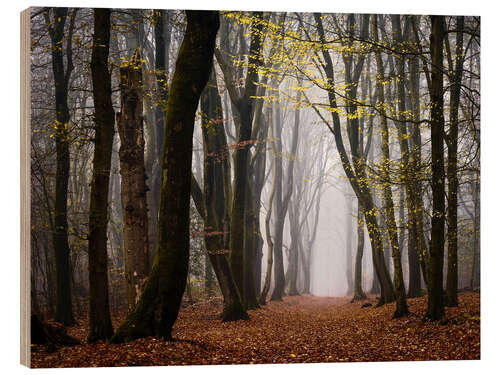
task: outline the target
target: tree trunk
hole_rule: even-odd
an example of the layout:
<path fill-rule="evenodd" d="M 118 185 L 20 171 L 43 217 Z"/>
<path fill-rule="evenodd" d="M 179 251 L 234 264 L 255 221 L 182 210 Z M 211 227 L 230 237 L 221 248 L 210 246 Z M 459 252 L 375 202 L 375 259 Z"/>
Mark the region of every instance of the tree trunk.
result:
<path fill-rule="evenodd" d="M 120 148 L 119 152 L 121 180 L 121 198 L 123 217 L 123 233 L 124 245 L 123 249 L 125 264 L 125 276 L 127 291 L 128 307 L 130 311 L 135 306 L 141 294 L 146 281 L 149 270 L 148 222 L 146 192 L 147 191 L 144 158 L 142 79 L 141 56 L 137 49 L 130 61 L 121 65 L 120 73 L 121 112 L 117 114 L 117 126 L 120 138 Z"/>
<path fill-rule="evenodd" d="M 233 200 L 232 204 L 230 226 L 231 230 L 230 237 L 230 262 L 232 273 L 243 300 L 243 304 L 246 305 L 245 286 L 245 257 L 244 253 L 245 245 L 245 212 L 247 189 L 247 182 L 249 158 L 249 151 L 252 131 L 253 103 L 257 87 L 255 83 L 258 81 L 258 71 L 257 67 L 261 64 L 261 50 L 262 40 L 261 35 L 263 26 L 261 22 L 262 18 L 262 12 L 254 12 L 252 25 L 251 42 L 248 62 L 250 67 L 245 80 L 245 88 L 242 96 L 238 98 L 231 96 L 231 99 L 237 108 L 240 120 L 240 126 L 238 136 L 238 146 L 235 151 Z"/>
<path fill-rule="evenodd" d="M 63 57 L 64 30 L 68 12 L 68 8 L 53 8 L 53 19 L 50 18 L 50 12 L 47 8 L 44 14 L 52 45 L 52 68 L 55 86 L 56 116 L 55 127 L 56 159 L 56 186 L 54 212 L 54 222 L 53 241 L 55 254 L 56 276 L 56 309 L 55 320 L 66 325 L 75 325 L 72 307 L 70 264 L 70 250 L 68 240 L 67 202 L 70 165 L 69 145 L 70 139 L 70 115 L 68 105 L 68 84 L 70 75 L 73 69 L 71 44 L 75 14 L 72 15 L 67 44 L 67 67 L 65 73 Z"/>
<path fill-rule="evenodd" d="M 430 254 L 428 272 L 428 306 L 425 319 L 432 320 L 441 320 L 445 315 L 443 300 L 443 274 L 445 218 L 445 190 L 444 147 L 443 143 L 444 137 L 443 90 L 443 54 L 444 26 L 445 22 L 443 16 L 431 16 L 431 22 L 432 26 L 430 38 L 430 47 L 432 68 L 430 93 L 431 125 L 432 178 L 431 182 L 432 192 L 432 224 Z"/>
<path fill-rule="evenodd" d="M 457 32 L 455 56 L 455 68 L 451 76 L 450 111 L 450 118 L 448 142 L 448 168 L 447 172 L 448 184 L 448 228 L 447 232 L 448 252 L 447 277 L 446 284 L 446 293 L 447 297 L 446 302 L 448 306 L 458 306 L 458 299 L 457 295 L 458 283 L 458 259 L 457 255 L 458 245 L 457 217 L 458 203 L 457 149 L 458 145 L 458 115 L 463 66 L 464 57 L 462 56 L 463 52 L 463 39 L 464 17 L 457 17 Z"/>
<path fill-rule="evenodd" d="M 409 180 L 412 187 L 412 193 L 409 198 L 415 197 L 414 210 L 416 210 L 415 223 L 415 241 L 416 251 L 425 284 L 427 281 L 427 269 L 426 264 L 428 257 L 427 242 L 424 235 L 424 207 L 422 195 L 422 186 L 421 182 L 423 179 L 422 175 L 423 169 L 421 159 L 421 138 L 419 120 L 420 122 L 420 81 L 419 58 L 415 56 L 410 59 L 410 86 L 411 94 L 413 119 L 415 122 L 412 127 L 410 142 L 411 149 L 410 154 L 410 172 L 412 176 Z M 418 30 L 413 30 L 411 37 L 412 42 L 418 43 Z M 418 273 L 418 287 L 420 287 L 420 270 Z M 414 23 L 416 16 L 411 16 Z M 416 286 L 413 290 L 418 290 Z M 413 277 L 416 281 L 417 276 Z"/>
<path fill-rule="evenodd" d="M 281 115 L 281 105 L 278 101 L 273 104 L 273 119 L 271 125 L 273 128 L 273 134 L 275 138 L 273 140 L 276 144 L 276 182 L 274 220 L 274 243 L 273 247 L 274 255 L 274 288 L 272 293 L 270 299 L 280 301 L 284 295 L 285 289 L 285 278 L 283 258 L 283 236 L 285 217 L 280 214 L 283 212 L 283 168 L 282 145 L 281 136 L 282 132 Z M 276 90 L 279 83 L 274 82 Z M 278 95 L 278 90 L 275 94 Z"/>
<path fill-rule="evenodd" d="M 275 143 L 271 141 L 273 168 L 273 176 L 271 192 L 269 198 L 269 202 L 265 220 L 266 239 L 267 249 L 267 257 L 265 279 L 263 287 L 260 295 L 259 302 L 262 306 L 266 304 L 267 295 L 270 289 L 271 277 L 273 263 L 274 245 L 272 239 L 270 227 L 270 223 L 273 205 L 275 199 L 277 176 L 277 153 Z M 270 137 L 272 140 L 274 132 L 272 125 L 270 127 L 269 125 Z M 272 110 L 268 109 L 268 114 L 267 118 L 271 121 Z"/>
<path fill-rule="evenodd" d="M 186 283 L 189 261 L 189 217 L 193 131 L 196 111 L 201 93 L 209 78 L 212 62 L 216 36 L 219 25 L 219 13 L 215 11 L 186 11 L 187 23 L 184 39 L 180 48 L 167 105 L 162 172 L 162 186 L 160 198 L 159 225 L 159 240 L 154 264 L 141 297 L 135 307 L 118 329 L 111 341 L 115 343 L 131 341 L 137 338 L 156 335 L 167 340 L 172 339 L 172 328 L 177 318 Z"/>
<path fill-rule="evenodd" d="M 149 211 L 151 230 L 150 244 L 152 257 L 156 248 L 158 236 L 158 215 L 161 185 L 161 168 L 163 149 L 163 145 L 165 122 L 165 115 L 168 97 L 169 61 L 171 26 L 168 10 L 155 10 L 154 25 L 155 47 L 155 58 L 154 65 L 158 95 L 158 99 L 154 113 L 155 124 L 154 129 L 155 143 L 154 148 L 151 152 L 153 160 L 151 166 L 149 182 L 151 190 L 149 195 L 150 197 Z"/>
<path fill-rule="evenodd" d="M 362 285 L 362 260 L 364 249 L 364 239 L 365 235 L 364 230 L 364 224 L 363 213 L 361 205 L 358 202 L 357 223 L 357 248 L 355 262 L 354 288 L 354 293 L 353 300 L 362 300 L 366 299 L 366 295 L 363 290 Z M 376 277 L 374 274 L 374 278 Z"/>
<path fill-rule="evenodd" d="M 479 243 L 480 239 L 480 193 L 479 172 L 476 172 L 477 174 L 475 181 L 473 183 L 474 214 L 473 227 L 474 232 L 473 237 L 473 246 L 472 261 L 470 279 L 470 287 L 472 290 L 475 286 L 480 285 L 480 274 L 478 265 L 479 263 L 479 251 L 480 247 Z"/>
<path fill-rule="evenodd" d="M 351 295 L 354 291 L 353 273 L 352 254 L 352 242 L 353 232 L 352 228 L 353 214 L 353 198 L 350 196 L 346 196 L 346 200 L 348 200 L 347 209 L 348 207 L 346 221 L 347 219 L 346 238 L 346 269 L 347 291 L 346 295 Z"/>
<path fill-rule="evenodd" d="M 110 316 L 108 290 L 107 243 L 108 197 L 110 167 L 114 132 L 114 112 L 111 96 L 111 75 L 108 69 L 108 63 L 110 32 L 110 9 L 96 8 L 94 12 L 94 31 L 91 66 L 95 112 L 95 151 L 91 189 L 91 197 L 89 213 L 89 319 L 90 329 L 88 341 L 92 342 L 109 339 L 113 335 L 113 330 Z"/>
<path fill-rule="evenodd" d="M 250 184 L 249 178 L 247 176 L 247 192 L 245 214 L 245 247 L 244 251 L 245 277 L 245 301 L 247 309 L 255 309 L 259 307 L 256 293 L 254 275 L 254 264 L 256 256 L 255 252 L 256 248 L 256 234 L 257 229 L 255 226 L 255 216 L 254 195 L 253 188 Z"/>
<path fill-rule="evenodd" d="M 381 115 L 381 132 L 382 164 L 381 169 L 382 187 L 384 199 L 386 222 L 392 254 L 394 269 L 394 282 L 396 297 L 396 310 L 393 317 L 399 317 L 408 315 L 408 309 L 407 305 L 401 261 L 401 256 L 398 239 L 398 232 L 395 218 L 394 205 L 391 182 L 390 168 L 389 132 L 385 108 L 384 88 L 382 82 L 384 78 L 384 74 L 381 53 L 378 49 L 375 53 L 377 66 L 377 80 L 378 102 L 379 111 Z M 374 42 L 378 44 L 377 14 L 372 17 L 373 36 Z"/>

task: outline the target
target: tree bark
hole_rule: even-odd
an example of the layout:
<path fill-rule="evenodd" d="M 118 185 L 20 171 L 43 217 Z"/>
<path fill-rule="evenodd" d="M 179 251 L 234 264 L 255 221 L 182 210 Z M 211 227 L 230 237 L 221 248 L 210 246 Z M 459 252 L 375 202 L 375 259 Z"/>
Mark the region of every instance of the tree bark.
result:
<path fill-rule="evenodd" d="M 451 77 L 450 110 L 450 116 L 448 142 L 448 167 L 447 171 L 448 187 L 448 228 L 447 232 L 448 252 L 447 277 L 446 284 L 446 302 L 448 306 L 458 306 L 458 299 L 457 295 L 458 283 L 458 259 L 457 255 L 458 245 L 457 217 L 458 205 L 458 187 L 457 164 L 458 132 L 458 115 L 463 66 L 464 57 L 463 54 L 463 39 L 464 17 L 457 17 L 457 31 L 455 55 L 455 65 Z"/>
<path fill-rule="evenodd" d="M 68 8 L 53 8 L 53 16 L 51 20 L 49 8 L 44 11 L 45 20 L 51 40 L 52 62 L 52 68 L 55 86 L 56 116 L 54 137 L 56 145 L 56 188 L 55 195 L 53 240 L 56 264 L 56 309 L 55 320 L 69 326 L 75 324 L 72 307 L 70 263 L 70 251 L 68 238 L 67 202 L 70 167 L 69 145 L 70 139 L 70 115 L 68 105 L 68 88 L 69 78 L 73 69 L 71 44 L 73 33 L 75 10 L 71 17 L 68 40 L 66 45 L 67 49 L 67 66 L 65 71 L 63 58 L 64 30 L 68 12 Z"/>
<path fill-rule="evenodd" d="M 189 261 L 189 216 L 192 152 L 192 143 L 195 115 L 201 93 L 208 80 L 211 69 L 217 31 L 219 27 L 219 13 L 215 11 L 186 11 L 187 25 L 183 41 L 179 51 L 167 105 L 162 170 L 162 184 L 159 213 L 159 238 L 155 260 L 142 295 L 135 307 L 117 330 L 111 341 L 115 343 L 131 341 L 137 338 L 156 335 L 166 340 L 172 340 L 172 328 L 177 318 L 182 298 L 186 285 Z"/>
<path fill-rule="evenodd" d="M 261 294 L 260 294 L 259 302 L 262 306 L 266 304 L 266 298 L 270 288 L 274 249 L 273 248 L 274 244 L 272 239 L 270 227 L 270 223 L 273 205 L 275 199 L 277 176 L 277 153 L 275 143 L 271 141 L 271 145 L 273 156 L 273 176 L 271 192 L 269 198 L 269 202 L 265 220 L 266 240 L 268 255 L 267 257 L 265 279 Z M 270 133 L 270 137 L 272 140 L 274 132 L 272 125 L 269 127 Z M 268 119 L 271 120 L 272 111 L 268 108 Z"/>
<path fill-rule="evenodd" d="M 435 321 L 443 318 L 445 314 L 443 300 L 443 264 L 445 235 L 445 192 L 444 143 L 443 84 L 443 62 L 444 16 L 431 16 L 431 25 L 430 45 L 432 69 L 431 74 L 430 99 L 431 117 L 431 137 L 432 171 L 431 185 L 432 189 L 432 224 L 430 254 L 428 272 L 428 305 L 426 315 L 426 319 Z"/>
<path fill-rule="evenodd" d="M 351 295 L 354 291 L 353 271 L 352 252 L 352 243 L 353 231 L 352 227 L 353 217 L 353 197 L 349 196 L 345 196 L 345 199 L 348 200 L 347 207 L 347 218 L 346 216 L 347 224 L 345 237 L 346 239 L 346 269 L 347 291 L 346 295 Z"/>
<path fill-rule="evenodd" d="M 248 63 L 249 67 L 247 72 L 243 94 L 239 97 L 231 96 L 232 103 L 237 107 L 240 118 L 240 125 L 237 148 L 235 152 L 233 199 L 232 204 L 230 226 L 231 230 L 230 239 L 230 264 L 232 273 L 243 300 L 244 305 L 246 304 L 245 291 L 245 236 L 244 232 L 245 224 L 245 210 L 247 190 L 247 181 L 249 158 L 249 152 L 252 130 L 253 105 L 257 87 L 255 83 L 258 81 L 258 66 L 262 63 L 261 58 L 263 37 L 261 36 L 263 28 L 262 22 L 262 12 L 253 12 L 254 19 L 251 26 L 251 39 Z M 234 84 L 231 82 L 226 82 L 226 87 Z"/>
<path fill-rule="evenodd" d="M 364 249 L 364 239 L 365 235 L 364 228 L 364 221 L 362 208 L 358 201 L 357 224 L 357 248 L 355 260 L 354 285 L 354 293 L 353 300 L 362 300 L 366 299 L 366 295 L 363 290 L 362 285 L 362 260 Z"/>
<path fill-rule="evenodd" d="M 111 75 L 108 69 L 108 63 L 110 32 L 110 9 L 96 8 L 94 12 L 94 31 L 91 66 L 95 114 L 95 151 L 93 166 L 93 176 L 91 186 L 91 196 L 89 214 L 89 262 L 88 266 L 89 274 L 89 318 L 90 330 L 88 338 L 89 342 L 108 339 L 112 336 L 113 330 L 110 315 L 108 291 L 107 242 L 108 199 L 109 181 L 114 130 L 114 111 L 111 96 Z"/>
<path fill-rule="evenodd" d="M 121 112 L 117 114 L 117 126 L 120 138 L 120 148 L 119 152 L 121 180 L 121 198 L 123 217 L 123 235 L 124 245 L 123 249 L 125 264 L 125 276 L 127 291 L 128 307 L 130 311 L 135 306 L 141 294 L 149 272 L 148 237 L 148 225 L 146 191 L 147 191 L 144 158 L 143 112 L 141 55 L 137 49 L 130 61 L 121 65 L 120 70 L 120 76 Z"/>
<path fill-rule="evenodd" d="M 228 203 L 231 191 L 229 155 L 223 120 L 222 105 L 218 91 L 217 82 L 214 69 L 212 69 L 209 82 L 202 94 L 200 105 L 202 113 L 202 128 L 204 155 L 203 181 L 204 185 L 203 192 L 204 216 L 205 228 L 205 242 L 208 256 L 213 267 L 224 298 L 224 308 L 222 314 L 222 320 L 226 321 L 244 319 L 248 319 L 237 288 L 233 278 L 227 258 L 228 251 L 227 244 L 228 221 L 230 207 Z"/>

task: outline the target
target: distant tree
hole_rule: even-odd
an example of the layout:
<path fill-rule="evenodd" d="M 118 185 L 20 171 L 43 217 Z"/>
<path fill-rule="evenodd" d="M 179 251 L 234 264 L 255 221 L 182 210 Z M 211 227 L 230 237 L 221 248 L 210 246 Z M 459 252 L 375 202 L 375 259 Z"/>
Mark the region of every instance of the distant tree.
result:
<path fill-rule="evenodd" d="M 377 276 L 381 286 L 381 297 L 378 304 L 383 304 L 395 300 L 394 289 L 384 258 L 382 231 L 377 221 L 376 208 L 366 174 L 364 158 L 359 152 L 358 145 L 359 120 L 357 116 L 353 116 L 349 122 L 349 137 L 352 159 L 352 164 L 346 151 L 341 131 L 340 118 L 338 112 L 337 95 L 335 88 L 334 66 L 330 53 L 323 47 L 321 51 L 324 62 L 322 68 L 327 79 L 327 84 L 325 88 L 327 90 L 333 126 L 324 120 L 334 137 L 342 166 L 347 177 L 362 206 L 372 246 L 372 256 Z M 351 115 L 357 112 L 357 101 L 356 97 L 357 86 L 352 83 L 358 83 L 365 57 L 362 53 L 356 62 L 355 66 L 351 71 L 352 57 L 346 60 L 348 69 L 353 75 L 348 81 L 353 87 L 347 91 L 348 110 Z M 314 16 L 321 44 L 327 44 L 321 15 L 315 12 Z M 365 14 L 361 31 L 363 40 L 367 38 L 368 28 L 367 16 Z M 351 33 L 354 29 L 354 20 L 350 20 Z"/>

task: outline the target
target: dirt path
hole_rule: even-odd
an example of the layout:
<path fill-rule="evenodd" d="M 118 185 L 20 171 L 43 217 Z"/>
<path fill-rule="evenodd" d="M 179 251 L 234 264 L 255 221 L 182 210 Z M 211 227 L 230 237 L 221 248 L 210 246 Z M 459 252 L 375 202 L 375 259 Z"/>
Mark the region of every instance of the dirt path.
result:
<path fill-rule="evenodd" d="M 347 297 L 330 298 L 309 296 L 287 297 L 281 302 L 274 302 L 250 312 L 251 320 L 225 323 L 218 319 L 217 314 L 220 309 L 219 301 L 198 304 L 182 309 L 173 331 L 178 342 L 163 342 L 154 338 L 140 339 L 128 344 L 108 345 L 101 343 L 62 348 L 53 353 L 38 352 L 32 354 L 32 367 L 63 367 L 206 364 L 322 362 L 365 361 L 479 359 L 480 351 L 480 299 L 478 293 L 464 293 L 459 295 L 459 308 L 447 308 L 448 323 L 444 325 L 421 322 L 425 312 L 425 298 L 412 299 L 408 300 L 411 316 L 399 319 L 391 319 L 395 304 L 379 307 L 361 308 L 362 302 L 350 303 Z M 71 334 L 85 338 L 86 323 L 69 330 Z M 368 302 L 375 306 L 375 301 L 372 297 Z"/>

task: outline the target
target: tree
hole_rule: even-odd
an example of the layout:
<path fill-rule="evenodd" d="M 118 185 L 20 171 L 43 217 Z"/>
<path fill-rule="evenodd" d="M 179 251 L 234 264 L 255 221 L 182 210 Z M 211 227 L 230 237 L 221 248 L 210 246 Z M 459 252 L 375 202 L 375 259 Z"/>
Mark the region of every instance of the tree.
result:
<path fill-rule="evenodd" d="M 346 241 L 346 269 L 347 291 L 347 295 L 351 295 L 354 291 L 353 270 L 353 265 L 352 246 L 352 242 L 353 232 L 352 228 L 353 214 L 353 197 L 345 194 L 345 199 L 347 202 L 347 212 L 346 219 L 347 221 L 345 237 Z"/>
<path fill-rule="evenodd" d="M 380 50 L 376 50 L 377 75 L 378 111 L 380 112 L 381 128 L 381 132 L 382 164 L 381 169 L 382 187 L 384 199 L 386 222 L 392 253 L 394 269 L 394 281 L 396 297 L 396 310 L 393 317 L 400 317 L 408 314 L 408 308 L 406 302 L 400 250 L 398 239 L 398 234 L 395 217 L 394 206 L 390 176 L 389 132 L 386 114 L 383 82 L 385 78 Z M 373 15 L 372 19 L 373 39 L 375 44 L 378 44 L 377 15 Z"/>
<path fill-rule="evenodd" d="M 75 324 L 72 308 L 70 263 L 70 250 L 68 240 L 68 224 L 67 213 L 68 183 L 70 167 L 69 142 L 70 126 L 70 116 L 68 104 L 68 87 L 70 76 L 74 68 L 72 56 L 72 42 L 76 9 L 72 12 L 69 25 L 68 37 L 66 44 L 66 71 L 64 67 L 63 51 L 64 41 L 64 30 L 68 13 L 68 8 L 55 8 L 51 9 L 47 8 L 44 11 L 45 22 L 51 39 L 52 65 L 55 87 L 56 111 L 56 119 L 54 124 L 57 162 L 56 171 L 56 189 L 54 211 L 54 223 L 53 240 L 56 262 L 56 321 L 69 325 Z"/>
<path fill-rule="evenodd" d="M 223 321 L 229 321 L 243 319 L 248 319 L 248 315 L 245 311 L 240 294 L 233 278 L 227 256 L 227 234 L 230 230 L 229 226 L 231 189 L 230 166 L 229 155 L 226 137 L 223 125 L 222 106 L 219 94 L 215 72 L 213 67 L 209 81 L 202 94 L 200 104 L 202 115 L 202 126 L 204 160 L 203 167 L 203 193 L 199 187 L 193 175 L 192 188 L 192 195 L 200 213 L 204 220 L 205 243 L 208 257 L 216 275 L 224 300 L 224 308 L 221 316 Z"/>
<path fill-rule="evenodd" d="M 447 217 L 448 227 L 447 233 L 448 251 L 448 261 L 446 285 L 446 302 L 448 306 L 458 306 L 458 299 L 457 295 L 458 283 L 458 259 L 457 255 L 458 247 L 457 213 L 458 209 L 458 187 L 457 164 L 458 132 L 459 125 L 458 120 L 461 85 L 464 58 L 463 47 L 463 39 L 464 17 L 457 17 L 457 31 L 455 55 L 455 65 L 453 68 L 453 61 L 450 55 L 448 41 L 448 63 L 451 69 L 450 84 L 451 82 L 449 125 L 449 134 L 447 138 L 448 152 L 448 166 L 447 170 L 448 188 L 448 213 Z"/>
<path fill-rule="evenodd" d="M 216 49 L 216 57 L 224 75 L 224 80 L 230 96 L 231 102 L 238 112 L 240 125 L 238 130 L 237 147 L 235 151 L 233 199 L 231 212 L 230 229 L 230 263 L 233 276 L 245 306 L 246 306 L 245 285 L 245 212 L 247 189 L 247 180 L 249 160 L 249 152 L 252 130 L 253 110 L 254 102 L 253 98 L 256 94 L 258 78 L 258 68 L 262 62 L 262 51 L 263 33 L 262 12 L 254 12 L 252 16 L 251 39 L 248 60 L 248 68 L 243 89 L 237 91 L 228 65 L 221 53 Z"/>
<path fill-rule="evenodd" d="M 333 133 L 342 166 L 347 177 L 362 206 L 372 246 L 372 256 L 374 265 L 381 288 L 381 297 L 378 304 L 383 304 L 394 300 L 394 288 L 388 271 L 383 258 L 384 252 L 382 234 L 377 218 L 376 210 L 370 188 L 367 182 L 364 158 L 359 154 L 357 145 L 358 139 L 358 128 L 359 122 L 356 116 L 352 119 L 349 134 L 352 158 L 352 165 L 347 154 L 342 137 L 336 97 L 333 61 L 327 49 L 321 48 L 323 59 L 322 68 L 327 78 L 326 88 L 328 95 L 333 126 L 324 120 L 329 129 Z M 322 19 L 319 14 L 314 14 L 321 45 L 327 45 Z M 350 113 L 356 113 L 357 107 L 355 98 L 357 85 L 353 86 L 348 92 L 349 108 Z M 353 77 L 347 81 L 351 83 L 358 82 L 365 56 L 361 55 L 356 63 Z M 366 39 L 368 24 L 365 15 L 363 33 L 365 36 L 361 39 Z"/>
<path fill-rule="evenodd" d="M 156 335 L 166 340 L 172 340 L 172 329 L 177 317 L 186 284 L 189 259 L 189 210 L 191 178 L 192 142 L 195 114 L 202 91 L 208 81 L 212 63 L 216 37 L 219 26 L 219 13 L 215 11 L 186 11 L 187 25 L 184 37 L 178 56 L 167 103 L 164 145 L 163 149 L 162 180 L 159 214 L 159 236 L 157 250 L 153 266 L 140 299 L 111 339 L 114 343 L 130 341 L 140 337 Z"/>
<path fill-rule="evenodd" d="M 113 330 L 110 316 L 108 290 L 107 243 L 108 201 L 109 178 L 114 130 L 114 111 L 111 98 L 111 75 L 108 69 L 108 63 L 110 32 L 110 9 L 97 7 L 94 11 L 94 31 L 91 66 L 95 115 L 95 145 L 89 214 L 89 261 L 88 265 L 89 279 L 89 320 L 90 330 L 88 341 L 93 342 L 103 339 L 108 339 L 113 335 Z"/>
<path fill-rule="evenodd" d="M 146 196 L 147 189 L 145 167 L 144 161 L 143 106 L 141 55 L 138 48 L 129 61 L 122 62 L 120 69 L 120 80 L 121 112 L 117 113 L 117 126 L 120 139 L 120 148 L 119 152 L 121 180 L 121 197 L 123 217 L 123 230 L 125 270 L 128 303 L 129 311 L 133 308 L 140 296 L 149 272 L 147 203 Z"/>
<path fill-rule="evenodd" d="M 439 320 L 444 317 L 443 290 L 443 272 L 445 217 L 445 180 L 444 157 L 444 137 L 443 62 L 444 16 L 431 16 L 431 24 L 430 47 L 432 68 L 431 73 L 431 85 L 429 89 L 430 97 L 431 125 L 432 183 L 432 218 L 431 223 L 432 227 L 428 271 L 428 306 L 425 319 L 434 320 Z"/>

